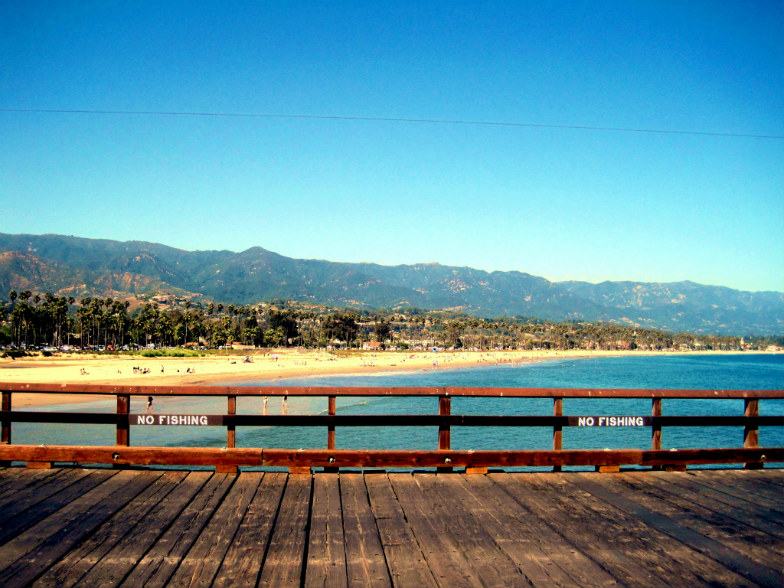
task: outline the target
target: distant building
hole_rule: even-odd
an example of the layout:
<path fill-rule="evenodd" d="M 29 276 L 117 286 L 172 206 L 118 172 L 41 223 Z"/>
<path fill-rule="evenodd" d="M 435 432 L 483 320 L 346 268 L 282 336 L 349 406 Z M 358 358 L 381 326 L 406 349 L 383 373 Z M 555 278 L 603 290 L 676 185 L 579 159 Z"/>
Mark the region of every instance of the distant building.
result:
<path fill-rule="evenodd" d="M 384 347 L 382 347 L 382 343 L 378 342 L 364 342 L 362 346 L 363 351 L 364 350 L 380 350 Z"/>

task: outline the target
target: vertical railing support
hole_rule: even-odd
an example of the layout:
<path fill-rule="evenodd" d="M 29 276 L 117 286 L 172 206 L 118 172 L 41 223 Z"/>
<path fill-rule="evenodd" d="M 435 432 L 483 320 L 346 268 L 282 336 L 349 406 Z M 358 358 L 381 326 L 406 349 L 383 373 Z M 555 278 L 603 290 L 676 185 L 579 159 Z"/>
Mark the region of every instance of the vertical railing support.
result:
<path fill-rule="evenodd" d="M 233 421 L 227 424 L 227 449 L 235 448 L 236 444 L 236 427 Z M 227 415 L 232 416 L 236 415 L 236 395 L 227 395 Z M 216 467 L 216 473 L 224 473 L 237 474 L 237 465 L 217 464 Z"/>
<path fill-rule="evenodd" d="M 562 450 L 563 446 L 562 431 L 562 425 L 555 425 L 553 428 L 553 450 Z M 563 398 L 554 398 L 554 406 L 553 415 L 557 417 L 563 416 Z M 552 467 L 554 472 L 558 472 L 562 471 L 562 465 L 556 465 Z"/>
<path fill-rule="evenodd" d="M 0 440 L 1 444 L 11 444 L 12 435 L 11 434 L 11 421 L 2 420 L 2 436 Z M 2 411 L 9 412 L 12 410 L 12 392 L 8 391 L 2 391 Z M 0 461 L 0 467 L 10 466 L 11 462 L 9 461 Z"/>
<path fill-rule="evenodd" d="M 129 421 L 127 416 L 130 411 L 130 395 L 121 394 L 117 394 L 117 415 L 126 415 L 126 419 L 120 419 L 116 426 L 116 445 L 125 447 L 129 446 L 130 439 L 129 438 Z M 112 466 L 115 468 L 122 468 L 122 465 L 116 463 Z"/>
<path fill-rule="evenodd" d="M 11 444 L 11 420 L 2 420 L 2 437 L 0 441 L 3 444 Z M 2 411 L 9 412 L 12 410 L 12 392 L 8 391 L 2 391 Z"/>
<path fill-rule="evenodd" d="M 438 450 L 451 450 L 451 427 L 447 424 L 439 424 L 439 429 Z M 444 395 L 439 396 L 439 416 L 447 416 L 451 415 L 451 397 Z M 454 470 L 451 466 L 437 468 L 437 472 L 450 472 Z"/>
<path fill-rule="evenodd" d="M 236 445 L 236 429 L 235 424 L 232 422 L 227 425 L 227 448 L 234 448 Z M 236 395 L 228 395 L 227 400 L 227 414 L 232 416 L 236 415 Z"/>
<path fill-rule="evenodd" d="M 754 425 L 746 425 L 744 428 L 744 448 L 754 448 L 759 447 L 759 432 L 758 427 L 755 423 Z M 755 417 L 759 416 L 759 399 L 745 399 L 745 417 Z M 764 467 L 763 462 L 748 462 L 744 464 L 745 469 L 760 469 Z"/>
<path fill-rule="evenodd" d="M 116 445 L 121 446 L 129 446 L 129 422 L 126 418 L 117 423 L 116 430 Z M 130 411 L 130 395 L 117 394 L 117 415 L 128 415 Z"/>
<path fill-rule="evenodd" d="M 335 449 L 335 425 L 329 425 L 327 435 L 327 449 Z M 328 396 L 328 415 L 333 417 L 336 413 L 336 396 Z"/>
<path fill-rule="evenodd" d="M 327 448 L 330 450 L 334 450 L 336 446 L 335 431 L 335 425 L 329 425 L 327 432 Z M 336 396 L 332 395 L 328 397 L 328 415 L 333 417 L 336 413 Z M 335 473 L 339 471 L 339 467 L 324 467 L 325 472 Z"/>
<path fill-rule="evenodd" d="M 662 434 L 661 425 L 657 424 L 652 424 L 651 443 L 652 450 L 661 450 L 662 444 Z M 652 398 L 652 417 L 656 418 L 662 416 L 662 398 Z M 660 470 L 661 466 L 653 466 L 652 470 Z"/>

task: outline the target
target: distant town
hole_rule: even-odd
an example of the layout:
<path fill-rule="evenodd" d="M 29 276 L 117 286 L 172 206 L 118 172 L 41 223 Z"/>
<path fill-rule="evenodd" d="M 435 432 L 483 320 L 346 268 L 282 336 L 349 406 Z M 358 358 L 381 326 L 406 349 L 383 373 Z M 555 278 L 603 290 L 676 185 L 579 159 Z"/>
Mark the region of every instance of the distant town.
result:
<path fill-rule="evenodd" d="M 412 308 L 397 311 L 339 308 L 278 299 L 251 305 L 238 305 L 198 301 L 167 295 L 153 295 L 132 301 L 109 298 L 86 298 L 60 297 L 51 294 L 12 290 L 5 301 L 0 302 L 0 345 L 6 350 L 81 350 L 117 351 L 144 348 L 223 348 L 246 349 L 280 347 L 335 349 L 409 350 L 446 349 L 479 350 L 601 350 L 682 351 L 697 350 L 774 351 L 784 349 L 784 337 L 748 337 L 676 333 L 605 322 L 555 322 L 528 317 L 481 318 L 454 311 L 428 311 Z"/>

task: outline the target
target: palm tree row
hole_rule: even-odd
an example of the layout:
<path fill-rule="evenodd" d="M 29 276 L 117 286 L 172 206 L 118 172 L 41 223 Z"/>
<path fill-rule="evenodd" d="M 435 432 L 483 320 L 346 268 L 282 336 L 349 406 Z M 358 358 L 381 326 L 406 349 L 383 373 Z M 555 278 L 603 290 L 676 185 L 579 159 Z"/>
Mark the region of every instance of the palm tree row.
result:
<path fill-rule="evenodd" d="M 130 312 L 130 302 L 110 298 L 84 297 L 76 304 L 73 297 L 35 294 L 28 290 L 17 293 L 14 289 L 8 294 L 9 302 L 0 306 L 4 326 L 0 338 L 20 346 L 75 344 L 84 347 L 104 346 L 118 348 L 126 345 L 149 346 L 205 345 L 215 347 L 237 343 L 258 347 L 295 346 L 314 347 L 339 346 L 360 347 L 363 342 L 372 341 L 398 348 L 437 347 L 486 350 L 495 349 L 624 349 L 663 350 L 688 348 L 739 349 L 742 342 L 738 337 L 710 335 L 674 334 L 662 331 L 607 323 L 557 322 L 525 318 L 486 319 L 444 311 L 409 309 L 402 311 L 370 311 L 322 307 L 282 301 L 254 306 L 213 303 L 202 305 L 188 301 L 177 307 L 164 309 L 154 302 L 148 302 Z"/>

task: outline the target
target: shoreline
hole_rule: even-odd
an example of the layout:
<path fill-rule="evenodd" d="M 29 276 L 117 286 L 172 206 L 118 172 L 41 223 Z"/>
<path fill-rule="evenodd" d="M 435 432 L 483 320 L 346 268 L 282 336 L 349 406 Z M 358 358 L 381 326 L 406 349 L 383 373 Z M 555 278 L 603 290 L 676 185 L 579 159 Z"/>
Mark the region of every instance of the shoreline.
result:
<path fill-rule="evenodd" d="M 245 355 L 195 357 L 127 357 L 79 356 L 0 359 L 0 382 L 18 383 L 136 385 L 210 385 L 252 381 L 273 385 L 276 380 L 307 377 L 334 376 L 384 375 L 506 365 L 522 365 L 544 361 L 609 357 L 707 355 L 742 355 L 751 353 L 738 351 L 595 351 L 583 350 L 561 351 L 512 351 L 372 352 L 361 352 L 345 356 L 337 356 L 321 351 L 304 352 L 285 349 L 265 355 L 250 356 L 251 362 L 245 362 Z M 111 397 L 67 394 L 35 394 L 18 392 L 13 394 L 13 407 L 19 408 L 68 403 L 91 402 Z M 775 354 L 771 352 L 758 352 L 762 354 Z"/>

